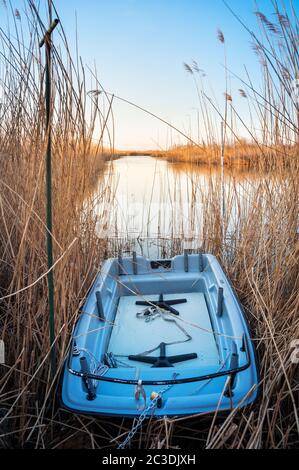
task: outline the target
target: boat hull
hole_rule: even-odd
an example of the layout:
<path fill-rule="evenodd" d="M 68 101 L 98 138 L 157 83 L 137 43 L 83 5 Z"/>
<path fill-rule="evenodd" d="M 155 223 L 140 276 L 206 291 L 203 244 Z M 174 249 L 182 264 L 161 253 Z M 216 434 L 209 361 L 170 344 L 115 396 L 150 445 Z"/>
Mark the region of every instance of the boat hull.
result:
<path fill-rule="evenodd" d="M 139 416 L 142 411 L 151 405 L 152 398 L 158 394 L 161 398 L 158 403 L 149 413 L 154 416 L 181 416 L 225 410 L 247 406 L 257 398 L 259 377 L 254 349 L 245 315 L 229 282 L 216 258 L 209 254 L 177 256 L 166 262 L 151 261 L 141 257 L 106 260 L 89 293 L 73 333 L 73 344 L 63 374 L 61 399 L 64 407 L 75 412 L 81 413 L 117 416 Z M 161 343 L 166 344 L 163 351 L 161 363 Z M 110 368 L 100 369 L 104 363 L 109 364 Z M 164 303 L 164 308 L 158 306 L 160 298 Z M 110 356 L 115 364 L 107 362 Z M 146 313 L 147 307 L 151 308 L 150 313 Z M 176 314 L 166 309 L 175 309 Z"/>

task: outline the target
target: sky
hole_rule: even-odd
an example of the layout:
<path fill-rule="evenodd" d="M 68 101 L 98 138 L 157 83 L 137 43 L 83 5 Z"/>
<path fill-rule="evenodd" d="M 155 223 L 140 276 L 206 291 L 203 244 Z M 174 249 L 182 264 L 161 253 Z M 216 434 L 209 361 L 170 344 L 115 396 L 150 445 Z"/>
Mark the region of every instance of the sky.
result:
<path fill-rule="evenodd" d="M 245 64 L 256 86 L 261 86 L 260 67 L 258 60 L 251 47 L 249 35 L 233 16 L 222 0 L 128 0 L 56 0 L 55 4 L 66 31 L 71 48 L 75 49 L 76 31 L 76 19 L 80 53 L 84 64 L 92 68 L 96 66 L 99 79 L 107 91 L 131 101 L 162 117 L 197 140 L 197 117 L 199 112 L 200 128 L 202 123 L 197 94 L 192 78 L 183 67 L 183 63 L 196 60 L 199 66 L 208 75 L 204 78 L 205 88 L 209 96 L 213 96 L 222 106 L 224 101 L 225 81 L 223 46 L 217 38 L 217 30 L 221 28 L 225 37 L 228 67 L 236 74 L 245 77 Z M 184 143 L 184 139 L 180 138 L 164 124 L 126 104 L 115 100 L 114 105 L 115 127 L 115 147 L 121 149 L 141 149 L 164 148 L 171 143 Z M 251 0 L 227 0 L 228 4 L 245 22 L 252 29 L 257 31 L 257 24 L 254 12 L 258 9 L 264 12 L 270 19 L 274 20 L 272 0 L 260 0 L 257 4 Z M 244 120 L 249 116 L 246 101 L 238 95 L 238 90 L 243 85 L 230 74 L 229 81 L 234 102 Z M 17 0 L 12 3 L 22 9 L 22 0 Z M 294 6 L 299 8 L 299 0 L 294 0 Z"/>

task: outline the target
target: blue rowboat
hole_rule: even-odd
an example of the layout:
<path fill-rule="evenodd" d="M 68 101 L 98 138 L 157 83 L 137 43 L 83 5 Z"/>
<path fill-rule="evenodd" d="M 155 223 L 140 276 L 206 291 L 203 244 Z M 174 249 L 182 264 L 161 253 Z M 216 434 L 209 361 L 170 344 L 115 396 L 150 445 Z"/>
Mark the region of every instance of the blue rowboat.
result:
<path fill-rule="evenodd" d="M 63 374 L 61 398 L 64 407 L 77 413 L 100 414 L 119 416 L 138 416 L 146 409 L 151 416 L 176 416 L 227 410 L 247 406 L 257 398 L 259 377 L 254 348 L 244 314 L 236 295 L 216 258 L 208 254 L 184 254 L 168 260 L 154 261 L 138 256 L 134 253 L 132 257 L 108 259 L 103 265 L 89 293 L 73 332 L 71 347 Z"/>

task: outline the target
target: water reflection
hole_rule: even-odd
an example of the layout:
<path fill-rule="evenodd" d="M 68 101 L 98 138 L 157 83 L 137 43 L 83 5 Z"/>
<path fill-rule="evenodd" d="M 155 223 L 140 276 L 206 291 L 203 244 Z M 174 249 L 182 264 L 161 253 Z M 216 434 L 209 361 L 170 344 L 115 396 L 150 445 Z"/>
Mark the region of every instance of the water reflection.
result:
<path fill-rule="evenodd" d="M 107 186 L 113 195 L 110 201 L 109 208 L 105 208 L 106 220 L 101 219 L 97 225 L 97 229 L 100 236 L 126 240 L 130 252 L 132 239 L 139 252 L 154 239 L 161 239 L 165 245 L 170 240 L 172 244 L 176 243 L 176 250 L 183 239 L 195 244 L 199 247 L 203 238 L 203 219 L 208 210 L 206 206 L 208 194 L 210 199 L 212 194 L 215 207 L 211 210 L 220 211 L 221 181 L 219 168 L 181 163 L 173 163 L 147 156 L 127 156 L 107 164 L 105 176 Z M 225 171 L 225 193 L 226 217 L 228 226 L 232 228 L 248 204 L 252 204 L 251 195 L 254 188 L 258 186 L 261 178 L 254 173 L 246 171 Z M 145 252 L 157 252 L 156 245 Z"/>

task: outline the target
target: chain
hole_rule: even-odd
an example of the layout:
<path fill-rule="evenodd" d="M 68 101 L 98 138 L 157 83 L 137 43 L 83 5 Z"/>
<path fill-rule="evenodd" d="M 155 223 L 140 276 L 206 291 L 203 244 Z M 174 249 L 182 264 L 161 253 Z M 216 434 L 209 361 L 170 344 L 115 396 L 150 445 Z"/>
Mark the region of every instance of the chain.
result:
<path fill-rule="evenodd" d="M 158 392 L 154 399 L 152 399 L 150 404 L 146 407 L 140 415 L 136 423 L 134 424 L 133 425 L 131 430 L 128 434 L 125 439 L 122 443 L 118 445 L 117 449 L 125 449 L 125 448 L 134 436 L 138 430 L 142 425 L 144 421 L 147 417 L 151 411 L 155 409 L 159 400 L 160 399 L 161 399 L 165 392 L 167 392 L 173 385 L 171 384 L 162 389 Z M 174 380 L 179 374 L 174 372 L 173 377 Z"/>

